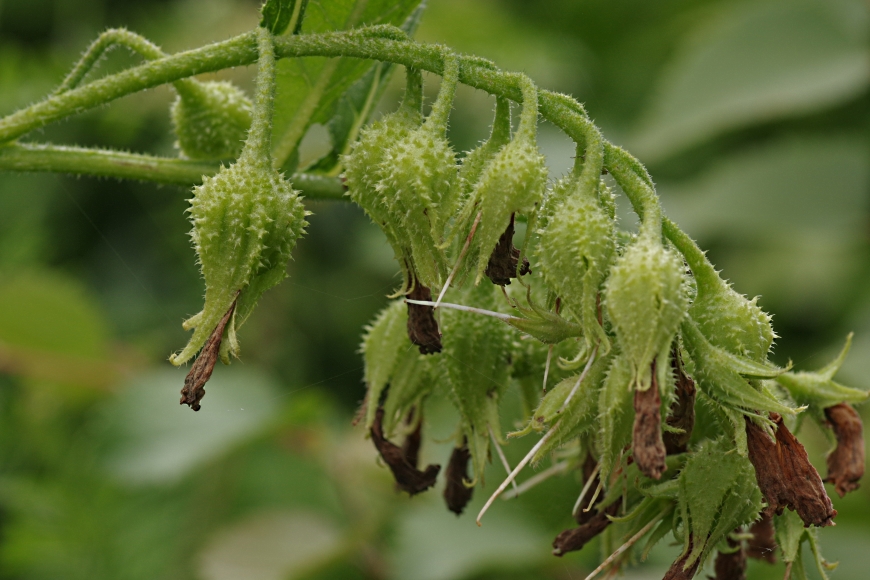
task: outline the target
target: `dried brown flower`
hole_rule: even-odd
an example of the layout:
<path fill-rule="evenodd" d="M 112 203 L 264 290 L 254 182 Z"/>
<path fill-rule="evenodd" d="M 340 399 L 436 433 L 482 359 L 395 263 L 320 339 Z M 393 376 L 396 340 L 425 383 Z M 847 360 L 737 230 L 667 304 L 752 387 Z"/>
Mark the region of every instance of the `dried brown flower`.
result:
<path fill-rule="evenodd" d="M 235 299 L 206 342 L 185 378 L 184 385 L 181 391 L 180 404 L 186 404 L 195 411 L 199 411 L 201 407 L 200 402 L 205 394 L 204 386 L 211 376 L 218 359 L 224 331 L 226 326 L 233 314 L 236 304 Z"/>
<path fill-rule="evenodd" d="M 459 515 L 463 512 L 464 508 L 471 499 L 473 494 L 473 487 L 467 487 L 464 482 L 468 479 L 468 465 L 470 458 L 470 453 L 465 439 L 462 446 L 454 448 L 451 454 L 446 473 L 446 483 L 443 496 L 449 510 Z"/>
<path fill-rule="evenodd" d="M 666 452 L 661 430 L 661 400 L 656 377 L 655 362 L 652 366 L 652 380 L 650 386 L 645 390 L 635 390 L 634 399 L 635 418 L 634 419 L 632 445 L 632 455 L 641 472 L 654 479 L 660 479 L 662 474 L 667 468 L 665 460 Z"/>
<path fill-rule="evenodd" d="M 829 425 L 834 431 L 837 441 L 837 446 L 826 458 L 828 475 L 825 481 L 833 483 L 839 496 L 843 497 L 848 492 L 853 491 L 859 487 L 859 481 L 864 474 L 865 462 L 865 450 L 862 421 L 859 415 L 851 405 L 845 403 L 841 403 L 825 409 L 825 414 Z"/>
<path fill-rule="evenodd" d="M 825 490 L 819 474 L 809 461 L 805 449 L 784 424 L 781 415 L 772 412 L 769 417 L 776 424 L 775 443 L 770 440 L 765 430 L 746 418 L 746 427 L 749 457 L 755 469 L 758 484 L 768 505 L 765 509 L 766 514 L 780 513 L 787 507 L 797 512 L 806 526 L 813 525 L 821 527 L 833 525 L 832 519 L 837 515 Z"/>
<path fill-rule="evenodd" d="M 715 575 L 711 580 L 746 580 L 746 564 L 747 566 L 746 553 L 741 542 L 728 538 L 727 545 L 735 551 L 731 552 L 719 552 L 715 561 L 714 567 Z M 736 532 L 740 532 L 739 528 Z"/>
<path fill-rule="evenodd" d="M 609 505 L 601 512 L 594 515 L 584 524 L 578 527 L 561 532 L 555 539 L 553 543 L 553 554 L 560 557 L 568 552 L 580 550 L 593 538 L 605 530 L 612 522 L 607 516 L 617 514 L 622 499 L 618 499 Z"/>
<path fill-rule="evenodd" d="M 440 465 L 428 465 L 424 471 L 419 470 L 407 461 L 402 449 L 385 438 L 382 429 L 382 425 L 384 414 L 383 408 L 379 407 L 376 412 L 375 420 L 371 429 L 372 439 L 379 453 L 394 475 L 398 488 L 407 492 L 412 496 L 426 490 L 434 485 L 440 469 Z"/>
<path fill-rule="evenodd" d="M 685 452 L 694 427 L 695 417 L 695 411 L 694 407 L 696 395 L 696 389 L 694 381 L 684 371 L 679 350 L 675 347 L 672 353 L 671 361 L 676 377 L 676 399 L 670 408 L 670 413 L 666 419 L 667 425 L 683 430 L 683 433 L 664 432 L 663 439 L 667 454 L 672 455 Z"/>
<path fill-rule="evenodd" d="M 510 285 L 510 278 L 517 278 L 517 268 L 520 256 L 520 250 L 514 247 L 512 240 L 514 235 L 514 214 L 512 214 L 509 224 L 505 231 L 501 236 L 489 259 L 485 273 L 494 284 L 502 286 Z M 531 272 L 528 260 L 524 258 L 518 274 L 523 275 Z"/>
<path fill-rule="evenodd" d="M 775 531 L 773 527 L 772 516 L 762 511 L 760 519 L 753 523 L 749 530 L 753 537 L 746 542 L 746 553 L 748 557 L 766 561 L 770 563 L 776 563 L 776 550 Z"/>
<path fill-rule="evenodd" d="M 413 344 L 417 345 L 421 354 L 431 354 L 441 352 L 442 348 L 441 337 L 437 322 L 434 316 L 434 310 L 432 306 L 413 304 L 407 303 L 408 315 L 407 329 L 409 338 Z M 413 289 L 407 297 L 414 300 L 431 301 L 432 297 L 430 289 L 417 281 L 412 279 Z"/>

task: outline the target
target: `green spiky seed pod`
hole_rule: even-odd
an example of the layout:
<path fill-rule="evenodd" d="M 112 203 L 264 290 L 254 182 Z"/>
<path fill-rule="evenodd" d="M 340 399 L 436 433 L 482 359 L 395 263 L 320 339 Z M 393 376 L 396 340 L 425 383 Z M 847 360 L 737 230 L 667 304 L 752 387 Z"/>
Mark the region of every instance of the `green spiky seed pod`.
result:
<path fill-rule="evenodd" d="M 374 421 L 377 408 L 383 391 L 388 385 L 402 350 L 411 346 L 406 333 L 407 317 L 407 309 L 402 300 L 392 302 L 378 314 L 374 321 L 365 328 L 365 332 L 360 350 L 364 359 L 364 379 L 367 389 L 366 400 L 365 429 L 370 430 Z"/>
<path fill-rule="evenodd" d="M 514 214 L 528 215 L 538 207 L 544 193 L 548 173 L 544 157 L 540 153 L 536 145 L 537 105 L 537 89 L 528 77 L 522 76 L 523 110 L 519 128 L 512 141 L 500 149 L 485 167 L 474 189 L 473 196 L 478 199 L 481 218 L 474 240 L 477 258 L 476 264 L 468 262 L 475 275 L 475 284 L 480 281 L 487 267 L 490 256 L 510 223 Z"/>
<path fill-rule="evenodd" d="M 184 156 L 190 159 L 235 159 L 241 153 L 252 118 L 251 109 L 251 102 L 241 89 L 228 82 L 202 82 L 192 80 L 182 83 L 176 83 L 176 89 L 179 94 L 171 109 L 171 117 L 177 140 L 176 145 Z"/>
<path fill-rule="evenodd" d="M 649 388 L 651 381 L 651 365 L 655 360 L 660 388 L 668 383 L 666 373 L 669 368 L 669 352 L 676 333 L 686 313 L 687 301 L 683 285 L 683 264 L 675 253 L 663 247 L 662 243 L 651 235 L 642 233 L 615 262 L 605 285 L 604 301 L 623 353 L 632 368 L 632 385 L 642 390 Z"/>
<path fill-rule="evenodd" d="M 387 437 L 392 436 L 397 425 L 433 389 L 434 381 L 429 377 L 430 357 L 422 356 L 409 340 L 406 330 L 408 315 L 404 301 L 398 300 L 389 304 L 366 329 L 361 348 L 365 365 L 364 378 L 367 387 L 365 417 L 365 430 L 371 430 L 384 389 L 389 385 L 389 390 L 383 403 L 384 415 L 382 428 Z"/>
<path fill-rule="evenodd" d="M 750 300 L 736 292 L 729 284 L 722 279 L 701 250 L 686 234 L 680 231 L 675 231 L 682 252 L 693 274 L 698 292 L 689 310 L 689 314 L 701 331 L 713 345 L 739 355 L 747 357 L 759 362 L 765 361 L 776 336 L 771 325 L 771 317 L 757 305 L 757 298 Z"/>
<path fill-rule="evenodd" d="M 458 77 L 458 57 L 448 53 L 444 60 L 444 74 L 439 94 L 430 114 L 421 126 L 406 133 L 395 142 L 381 144 L 387 148 L 378 167 L 379 181 L 377 187 L 387 207 L 400 239 L 406 247 L 410 247 L 418 280 L 426 287 L 439 287 L 446 275 L 446 259 L 441 248 L 446 223 L 456 210 L 458 177 L 455 153 L 446 138 L 446 126 Z"/>
<path fill-rule="evenodd" d="M 254 121 L 243 151 L 237 162 L 204 179 L 203 184 L 195 188 L 189 211 L 193 228 L 191 235 L 206 286 L 204 309 L 185 323 L 185 329 L 196 328 L 186 348 L 169 358 L 174 365 L 184 364 L 200 350 L 230 307 L 235 303 L 235 311 L 225 331 L 229 339 L 220 344 L 223 361 L 228 363 L 230 354 L 238 355 L 238 345 L 234 332 L 245 320 L 263 292 L 286 277 L 286 266 L 297 239 L 304 233 L 306 212 L 297 191 L 271 166 L 271 116 L 274 88 L 274 51 L 271 38 L 265 30 L 261 32 L 258 90 Z"/>
<path fill-rule="evenodd" d="M 616 252 L 615 221 L 597 198 L 603 154 L 600 140 L 587 144 L 585 160 L 573 186 L 562 203 L 553 208 L 544 226 L 539 230 L 538 261 L 545 281 L 564 301 L 566 307 L 582 323 L 587 349 L 590 353 L 594 344 L 599 343 L 604 352 L 609 352 L 610 342 L 599 321 L 599 292 Z"/>
<path fill-rule="evenodd" d="M 496 435 L 501 432 L 498 417 L 499 400 L 508 383 L 508 356 L 511 346 L 509 328 L 498 319 L 455 310 L 448 310 L 442 313 L 442 325 L 444 330 L 442 364 L 446 369 L 454 402 L 460 413 L 462 430 L 467 439 L 474 469 L 475 479 L 482 478 L 484 467 L 488 457 L 490 441 L 490 427 Z M 484 308 L 494 309 L 498 303 L 499 294 L 494 286 L 483 285 L 465 290 L 464 302 Z"/>
<path fill-rule="evenodd" d="M 419 70 L 406 68 L 406 88 L 403 100 L 398 110 L 386 115 L 378 121 L 362 129 L 359 140 L 354 144 L 349 154 L 343 157 L 345 184 L 350 198 L 365 211 L 368 216 L 383 230 L 405 275 L 402 291 L 407 291 L 412 277 L 408 269 L 412 267 L 410 246 L 404 241 L 385 201 L 380 183 L 381 174 L 378 169 L 381 165 L 388 145 L 404 139 L 406 135 L 421 123 L 422 85 L 422 77 Z"/>
<path fill-rule="evenodd" d="M 461 249 L 479 209 L 478 191 L 475 187 L 483 171 L 499 150 L 510 142 L 511 126 L 511 116 L 510 103 L 505 97 L 497 97 L 496 106 L 490 137 L 479 146 L 466 154 L 462 161 L 459 173 L 458 187 L 460 191 L 458 203 L 461 208 L 461 212 L 456 219 L 454 230 L 456 234 L 455 241 Z M 476 263 L 476 254 L 469 253 L 466 258 L 466 263 Z M 472 252 L 477 248 L 473 246 Z"/>

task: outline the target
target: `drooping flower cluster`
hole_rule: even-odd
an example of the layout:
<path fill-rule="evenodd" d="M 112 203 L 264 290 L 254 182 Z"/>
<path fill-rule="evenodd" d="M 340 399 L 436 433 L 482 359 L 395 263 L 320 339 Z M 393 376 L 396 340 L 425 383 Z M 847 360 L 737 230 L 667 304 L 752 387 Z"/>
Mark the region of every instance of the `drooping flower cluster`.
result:
<path fill-rule="evenodd" d="M 368 128 L 345 160 L 347 192 L 385 232 L 405 277 L 395 299 L 367 329 L 363 344 L 368 389 L 363 414 L 365 426 L 402 489 L 414 495 L 436 484 L 439 468 L 418 469 L 419 439 L 428 396 L 443 392 L 459 411 L 454 450 L 447 461 L 444 495 L 448 509 L 461 514 L 495 453 L 511 473 L 485 505 L 477 521 L 526 464 L 554 456 L 563 459 L 547 473 L 576 473 L 583 488 L 572 512 L 580 526 L 561 533 L 552 544 L 556 555 L 579 549 L 598 534 L 615 555 L 605 563 L 619 566 L 632 552 L 616 546 L 647 538 L 645 551 L 670 533 L 685 547 L 665 578 L 693 578 L 717 550 L 716 578 L 734 577 L 753 553 L 751 533 L 762 543 L 771 525 L 792 543 L 779 547 L 786 562 L 798 562 L 804 538 L 818 555 L 813 526 L 830 526 L 836 513 L 818 474 L 793 433 L 802 412 L 833 431 L 838 445 L 828 458 L 829 479 L 841 495 L 856 488 L 864 469 L 860 419 L 849 404 L 865 400 L 868 394 L 832 382 L 846 352 L 819 373 L 796 373 L 769 362 L 774 336 L 770 316 L 724 281 L 694 242 L 668 221 L 667 232 L 650 183 L 612 170 L 614 181 L 607 181 L 603 140 L 592 124 L 585 120 L 574 169 L 548 190 L 544 161 L 535 144 L 538 92 L 527 77 L 517 77 L 523 100 L 519 129 L 511 136 L 509 103 L 499 97 L 491 137 L 459 162 L 443 135 L 458 73 L 457 58 L 447 53 L 441 90 L 428 118 L 421 115 L 421 80 L 418 71 L 407 70 L 408 88 L 401 108 Z M 542 434 L 530 452 L 514 470 L 507 465 L 498 406 L 509 388 L 518 388 L 528 424 L 508 437 Z M 615 216 L 614 190 L 646 198 L 637 234 L 620 229 Z M 518 221 L 527 223 L 521 251 L 513 245 L 514 230 Z M 388 439 L 405 436 L 413 453 L 405 453 Z M 519 280 L 520 291 L 507 292 L 511 280 Z M 697 413 L 703 418 L 703 429 L 694 429 Z"/>

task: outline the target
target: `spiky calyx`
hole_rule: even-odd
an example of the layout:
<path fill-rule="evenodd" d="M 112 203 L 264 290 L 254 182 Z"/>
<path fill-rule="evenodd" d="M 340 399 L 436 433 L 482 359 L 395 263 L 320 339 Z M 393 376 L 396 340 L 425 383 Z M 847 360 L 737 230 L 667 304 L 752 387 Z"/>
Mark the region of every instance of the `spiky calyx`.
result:
<path fill-rule="evenodd" d="M 210 81 L 206 82 L 190 81 L 176 86 L 179 94 L 171 109 L 171 117 L 177 140 L 176 145 L 184 156 L 190 159 L 236 159 L 243 149 L 247 132 L 252 123 L 252 103 L 242 90 L 231 83 Z"/>
<path fill-rule="evenodd" d="M 609 350 L 609 340 L 599 321 L 598 307 L 600 289 L 615 255 L 616 245 L 615 222 L 599 202 L 596 194 L 575 186 L 572 191 L 547 220 L 543 228 L 538 231 L 539 237 L 537 261 L 546 282 L 562 299 L 566 307 L 582 325 L 588 348 L 591 352 L 594 343 L 600 342 L 605 350 Z"/>
<path fill-rule="evenodd" d="M 287 180 L 270 166 L 243 156 L 238 163 L 221 169 L 215 176 L 205 178 L 203 184 L 195 188 L 189 212 L 194 227 L 191 234 L 206 285 L 205 304 L 202 311 L 187 321 L 184 327 L 196 329 L 188 345 L 169 360 L 178 366 L 188 360 L 199 350 L 238 294 L 237 311 L 227 326 L 228 346 L 221 349 L 225 363 L 229 354 L 238 354 L 235 331 L 245 320 L 262 293 L 286 278 L 286 267 L 297 239 L 304 233 L 306 212 L 298 194 Z"/>
<path fill-rule="evenodd" d="M 475 275 L 475 284 L 482 279 L 492 253 L 506 229 L 515 215 L 528 215 L 537 209 L 544 195 L 548 173 L 544 156 L 539 152 L 536 141 L 536 129 L 538 109 L 537 89 L 529 79 L 522 77 L 523 99 L 523 110 L 519 128 L 512 141 L 500 149 L 485 166 L 470 196 L 478 205 L 476 209 L 481 213 L 481 219 L 474 239 L 476 263 L 469 261 L 469 267 Z"/>
<path fill-rule="evenodd" d="M 688 304 L 683 284 L 683 265 L 675 253 L 663 247 L 660 240 L 641 234 L 615 262 L 605 285 L 605 305 L 623 352 L 632 369 L 632 385 L 643 390 L 651 385 L 651 364 L 655 361 L 659 373 L 658 384 L 663 385 L 666 381 L 665 371 L 669 368 L 667 357 L 677 331 L 686 314 Z"/>
<path fill-rule="evenodd" d="M 342 158 L 345 169 L 343 176 L 349 197 L 366 212 L 370 219 L 380 227 L 385 234 L 404 273 L 403 291 L 408 291 L 413 267 L 410 246 L 401 234 L 401 228 L 394 221 L 380 184 L 381 176 L 379 169 L 383 164 L 388 145 L 402 140 L 423 121 L 420 109 L 422 95 L 422 78 L 418 70 L 406 69 L 406 90 L 404 99 L 398 110 L 389 114 L 361 131 L 359 140 L 354 144 L 349 154 Z"/>
<path fill-rule="evenodd" d="M 424 125 L 410 132 L 387 149 L 379 169 L 379 191 L 388 207 L 393 223 L 401 224 L 396 232 L 405 247 L 410 247 L 418 279 L 426 287 L 439 287 L 446 276 L 446 259 L 443 252 L 439 247 L 443 240 L 444 219 L 440 212 L 451 213 L 449 195 L 456 188 L 457 170 L 455 154 L 446 140 L 436 135 Z"/>
<path fill-rule="evenodd" d="M 497 319 L 454 310 L 447 310 L 441 315 L 444 332 L 444 349 L 440 363 L 445 367 L 454 404 L 459 411 L 462 431 L 466 438 L 471 455 L 475 481 L 483 475 L 484 467 L 489 455 L 490 429 L 495 433 L 501 433 L 498 417 L 499 399 L 507 388 L 509 370 L 507 356 L 511 346 L 511 330 Z M 485 307 L 496 308 L 499 291 L 492 285 L 481 285 L 477 287 L 470 287 L 465 292 L 468 301 Z"/>

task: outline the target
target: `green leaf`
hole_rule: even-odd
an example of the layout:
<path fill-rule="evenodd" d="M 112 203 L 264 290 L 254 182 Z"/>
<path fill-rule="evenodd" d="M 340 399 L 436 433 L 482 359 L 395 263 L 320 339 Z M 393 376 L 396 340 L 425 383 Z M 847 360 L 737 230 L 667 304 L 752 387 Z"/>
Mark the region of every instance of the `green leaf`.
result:
<path fill-rule="evenodd" d="M 305 57 L 279 60 L 277 67 L 277 86 L 273 126 L 273 152 L 277 166 L 284 167 L 293 154 L 311 123 L 326 123 L 333 115 L 336 103 L 346 90 L 372 66 L 368 61 L 350 58 Z M 400 25 L 406 21 L 421 0 L 310 0 L 306 12 L 304 32 L 311 33 L 346 30 L 363 26 L 382 24 Z"/>
<path fill-rule="evenodd" d="M 682 43 L 635 138 L 629 142 L 629 148 L 647 163 L 661 161 L 686 148 L 730 130 L 809 112 L 841 103 L 860 94 L 870 84 L 870 57 L 866 42 L 867 12 L 859 3 L 846 0 L 769 0 L 757 2 L 725 3 L 720 9 L 711 11 L 705 24 L 695 28 L 693 35 Z"/>
<path fill-rule="evenodd" d="M 811 406 L 820 416 L 824 408 L 845 402 L 858 403 L 865 401 L 870 396 L 868 392 L 843 386 L 831 380 L 844 362 L 850 348 L 853 335 L 850 333 L 842 350 L 836 359 L 817 372 L 790 372 L 779 376 L 775 379 L 779 384 L 785 387 L 798 404 Z"/>
<path fill-rule="evenodd" d="M 826 571 L 833 570 L 838 565 L 828 563 L 822 558 L 818 544 L 816 528 L 805 528 L 803 522 L 795 511 L 787 510 L 780 515 L 774 516 L 774 523 L 776 542 L 780 548 L 785 562 L 792 563 L 792 579 L 807 579 L 802 559 L 802 544 L 804 540 L 808 541 L 819 573 L 824 580 L 828 579 Z"/>
<path fill-rule="evenodd" d="M 839 563 L 838 562 L 830 563 L 825 560 L 821 554 L 818 538 L 818 528 L 808 528 L 806 531 L 806 536 L 818 571 L 823 580 L 828 580 L 827 571 L 831 571 L 837 568 Z"/>
<path fill-rule="evenodd" d="M 293 22 L 293 34 L 298 33 L 301 27 L 305 10 L 308 0 L 267 0 L 262 9 L 262 18 L 260 26 L 268 29 L 272 34 L 279 35 L 283 34 Z"/>
<path fill-rule="evenodd" d="M 416 347 L 406 340 L 408 346 L 399 353 L 398 360 L 390 378 L 390 385 L 384 405 L 384 415 L 383 430 L 387 437 L 392 437 L 396 426 L 407 416 L 411 409 L 432 391 L 435 382 L 430 376 L 429 370 L 432 357 L 420 354 Z"/>
<path fill-rule="evenodd" d="M 755 480 L 753 467 L 747 458 L 731 451 L 731 442 L 723 437 L 716 441 L 704 444 L 690 457 L 680 475 L 682 510 L 687 513 L 693 547 L 688 564 L 699 558 L 703 561 L 719 541 L 738 526 L 750 522 L 755 519 L 762 506 L 762 497 Z"/>
<path fill-rule="evenodd" d="M 541 447 L 533 458 L 533 462 L 538 462 L 560 446 L 590 430 L 594 427 L 598 412 L 599 391 L 611 362 L 612 357 L 600 357 L 593 362 L 585 376 L 579 375 L 566 378 L 545 396 L 531 421 L 531 426 L 549 423 L 553 432 L 549 437 L 547 443 Z M 565 405 L 566 400 L 576 385 L 577 388 L 569 402 Z M 582 376 L 582 380 L 578 385 L 578 381 Z"/>
<path fill-rule="evenodd" d="M 620 353 L 614 357 L 599 395 L 598 407 L 600 430 L 598 436 L 598 448 L 600 452 L 601 476 L 602 480 L 606 480 L 624 447 L 631 442 L 633 418 L 633 391 L 630 386 L 633 377 L 630 361 Z"/>
<path fill-rule="evenodd" d="M 791 510 L 786 510 L 781 514 L 774 517 L 774 523 L 776 543 L 780 548 L 785 562 L 792 562 L 796 560 L 798 556 L 798 552 L 805 530 L 803 522 L 797 514 L 797 513 Z"/>
<path fill-rule="evenodd" d="M 329 152 L 306 169 L 306 171 L 334 176 L 340 172 L 340 157 L 348 153 L 360 130 L 368 121 L 374 109 L 380 100 L 396 67 L 393 63 L 379 62 L 372 65 L 338 100 L 334 114 L 327 124 L 332 147 Z M 425 5 L 421 3 L 400 28 L 410 36 L 414 34 L 424 11 Z"/>

